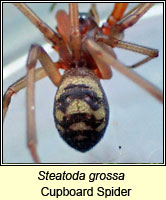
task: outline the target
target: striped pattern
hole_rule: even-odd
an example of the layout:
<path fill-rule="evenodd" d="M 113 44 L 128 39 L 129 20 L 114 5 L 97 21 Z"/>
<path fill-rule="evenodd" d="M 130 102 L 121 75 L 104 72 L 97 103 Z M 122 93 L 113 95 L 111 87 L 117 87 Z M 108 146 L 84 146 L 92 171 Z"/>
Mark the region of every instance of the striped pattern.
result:
<path fill-rule="evenodd" d="M 102 137 L 105 131 L 108 121 L 109 116 L 108 104 L 103 90 L 98 79 L 92 71 L 85 68 L 74 68 L 65 72 L 65 74 L 59 87 L 55 99 L 54 111 L 55 121 L 56 125 L 59 132 L 63 139 L 71 146 L 79 151 L 84 152 L 88 150 L 98 143 Z"/>

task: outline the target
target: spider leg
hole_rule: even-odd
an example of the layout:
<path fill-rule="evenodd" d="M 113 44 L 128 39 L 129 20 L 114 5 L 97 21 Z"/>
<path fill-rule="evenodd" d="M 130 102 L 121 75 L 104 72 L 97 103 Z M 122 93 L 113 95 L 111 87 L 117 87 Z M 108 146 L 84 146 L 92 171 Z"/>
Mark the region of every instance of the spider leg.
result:
<path fill-rule="evenodd" d="M 153 59 L 154 57 L 147 57 L 141 60 L 142 60 L 134 64 L 129 66 L 125 66 L 129 68 L 135 68 L 140 66 L 146 63 Z M 155 56 L 156 57 L 156 56 Z"/>
<path fill-rule="evenodd" d="M 22 3 L 12 3 L 31 21 L 41 32 L 42 32 L 47 39 L 51 41 L 55 45 L 60 43 L 61 39 L 58 34 L 47 25 L 32 11 L 26 4 Z"/>
<path fill-rule="evenodd" d="M 93 16 L 97 24 L 99 25 L 100 21 L 99 15 L 97 10 L 96 5 L 95 3 L 92 3 L 91 6 L 89 13 Z"/>
<path fill-rule="evenodd" d="M 9 105 L 11 101 L 12 96 L 17 93 L 22 89 L 26 87 L 27 87 L 27 83 L 26 76 L 23 77 L 8 87 L 8 88 L 3 97 L 3 121 L 4 121 Z M 40 68 L 35 70 L 35 81 L 41 80 L 42 79 L 47 76 L 47 75 L 44 69 L 42 68 Z"/>
<path fill-rule="evenodd" d="M 161 90 L 146 80 L 136 73 L 130 69 L 127 68 L 112 56 L 105 50 L 92 39 L 89 38 L 84 41 L 84 44 L 88 50 L 91 54 L 94 59 L 95 60 L 98 56 L 104 62 L 110 65 L 120 72 L 121 73 L 126 76 L 133 81 L 143 88 L 148 92 L 154 97 L 162 103 L 163 103 L 163 94 Z"/>
<path fill-rule="evenodd" d="M 114 8 L 112 12 L 107 19 L 106 24 L 105 22 L 102 26 L 102 30 L 105 35 L 109 35 L 112 27 L 120 20 L 121 20 L 123 16 L 126 9 L 127 9 L 128 3 L 115 3 Z"/>
<path fill-rule="evenodd" d="M 27 63 L 27 134 L 28 146 L 33 158 L 35 162 L 39 162 L 39 160 L 36 149 L 36 139 L 35 120 L 35 108 L 34 93 L 34 89 L 35 75 L 34 77 L 35 68 L 37 60 L 39 60 L 49 77 L 53 83 L 54 83 L 57 87 L 61 79 L 61 76 L 55 64 L 53 63 L 48 55 L 41 46 L 37 45 L 32 45 L 29 52 Z"/>
<path fill-rule="evenodd" d="M 107 63 L 101 59 L 100 60 L 100 56 L 98 56 L 97 57 L 96 52 L 92 51 L 90 52 L 96 63 L 102 79 L 110 79 L 112 76 L 112 71 L 110 67 L 110 64 Z M 100 47 L 102 47 L 102 49 L 105 49 L 112 57 L 116 58 L 116 56 L 112 48 L 108 46 L 103 43 L 99 43 Z"/>
<path fill-rule="evenodd" d="M 123 17 L 122 19 L 121 17 L 122 20 L 128 16 L 132 14 L 138 9 L 142 6 L 142 3 L 140 3 L 132 9 L 127 12 Z"/>
<path fill-rule="evenodd" d="M 65 11 L 61 10 L 59 10 L 58 12 L 57 10 L 56 16 L 58 27 L 57 25 L 58 29 L 58 30 L 60 34 L 63 38 L 65 42 L 65 43 L 69 44 L 70 42 L 69 43 L 70 39 L 70 26 L 69 17 Z"/>
<path fill-rule="evenodd" d="M 72 50 L 73 52 L 74 60 L 78 62 L 80 58 L 81 52 L 80 53 L 81 45 L 81 36 L 79 26 L 79 18 L 78 7 L 77 3 L 70 3 L 69 6 L 69 10 L 70 26 L 70 37 Z"/>
<path fill-rule="evenodd" d="M 128 4 L 129 3 L 115 3 L 115 5 L 113 11 L 110 15 L 107 20 L 107 23 L 111 26 L 112 26 L 123 17 L 125 11 L 126 11 Z"/>
<path fill-rule="evenodd" d="M 3 116 L 5 117 L 6 112 L 8 108 L 12 95 L 27 86 L 27 144 L 30 151 L 33 159 L 35 162 L 39 162 L 39 160 L 36 149 L 36 139 L 35 120 L 35 110 L 34 89 L 34 82 L 43 78 L 47 75 L 48 75 L 52 82 L 53 82 L 57 87 L 61 79 L 61 76 L 57 68 L 61 65 L 58 63 L 53 63 L 49 56 L 48 55 L 41 46 L 37 45 L 32 45 L 30 49 L 28 57 L 26 67 L 27 65 L 27 75 L 9 87 L 7 91 L 4 96 L 3 107 Z M 43 68 L 44 69 L 39 69 L 35 70 L 37 60 L 39 60 Z"/>
<path fill-rule="evenodd" d="M 147 12 L 154 4 L 155 3 L 142 3 L 135 12 L 134 12 L 130 14 L 126 16 L 128 17 L 123 18 L 120 22 L 114 25 L 111 29 L 111 33 L 118 34 L 122 32 L 126 29 L 132 26 Z"/>
<path fill-rule="evenodd" d="M 150 48 L 135 44 L 120 40 L 119 40 L 115 38 L 103 35 L 99 36 L 96 36 L 96 40 L 104 43 L 112 47 L 116 47 L 128 50 L 139 53 L 149 56 L 144 59 L 133 65 L 127 67 L 131 68 L 135 68 L 145 63 L 158 56 L 158 51 L 159 50 Z"/>

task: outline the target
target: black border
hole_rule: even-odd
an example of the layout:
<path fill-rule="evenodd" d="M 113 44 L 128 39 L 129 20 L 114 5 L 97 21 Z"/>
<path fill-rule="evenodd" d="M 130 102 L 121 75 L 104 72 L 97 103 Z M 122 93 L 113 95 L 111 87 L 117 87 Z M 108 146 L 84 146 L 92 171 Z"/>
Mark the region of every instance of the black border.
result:
<path fill-rule="evenodd" d="M 31 163 L 27 163 L 23 164 L 19 163 L 10 163 L 12 164 L 3 163 L 3 123 L 2 110 L 3 88 L 3 42 L 3 3 L 8 3 L 15 2 L 17 1 L 2 1 L 1 4 L 1 21 L 1 42 L 2 40 L 1 49 L 1 95 L 1 141 L 1 160 L 0 165 L 3 166 L 164 166 L 166 165 L 165 160 L 165 133 L 165 123 L 164 125 L 165 119 L 165 112 L 164 114 L 165 108 L 165 101 L 164 102 L 163 107 L 163 153 L 163 163 L 150 163 L 148 164 L 144 163 L 140 164 L 128 163 L 113 163 L 107 164 L 99 163 L 95 164 L 91 163 L 70 164 L 72 163 L 67 164 L 61 163 L 43 163 L 39 164 Z M 149 3 L 151 2 L 156 3 L 162 3 L 163 5 L 163 14 L 164 12 L 163 19 L 163 42 L 164 40 L 163 49 L 163 55 L 165 55 L 165 9 L 165 1 L 145 1 Z M 165 100 L 165 82 L 164 76 L 165 74 L 165 70 L 164 65 L 165 67 L 165 60 L 163 56 L 163 81 L 164 94 L 163 101 L 164 99 Z M 48 3 L 57 2 L 59 1 L 48 1 L 50 2 L 42 1 L 28 1 L 28 3 Z M 101 3 L 116 3 L 114 2 L 106 1 L 102 2 L 94 1 L 82 1 L 85 3 L 90 3 L 94 2 Z M 61 3 L 76 2 L 74 1 L 63 1 L 61 2 L 58 3 Z M 142 1 L 135 1 L 131 3 L 142 3 Z M 22 3 L 27 3 L 26 1 L 18 1 Z M 83 2 L 81 1 L 76 1 L 81 3 Z M 130 3 L 130 2 L 131 1 L 127 2 Z"/>

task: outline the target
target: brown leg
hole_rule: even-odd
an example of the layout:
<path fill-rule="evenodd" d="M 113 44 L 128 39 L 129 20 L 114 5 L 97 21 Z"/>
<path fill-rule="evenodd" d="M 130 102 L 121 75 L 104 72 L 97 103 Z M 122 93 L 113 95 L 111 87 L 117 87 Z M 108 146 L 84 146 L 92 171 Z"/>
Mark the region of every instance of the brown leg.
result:
<path fill-rule="evenodd" d="M 110 65 L 120 72 L 121 73 L 126 76 L 133 81 L 143 88 L 158 100 L 162 103 L 163 103 L 163 92 L 158 88 L 146 80 L 144 79 L 136 73 L 132 71 L 133 70 L 127 68 L 112 56 L 111 57 L 110 53 L 105 50 L 102 49 L 94 40 L 90 39 L 86 39 L 84 42 L 85 45 L 88 50 L 91 54 L 95 61 L 96 57 L 100 57 L 101 60 L 106 63 Z"/>
<path fill-rule="evenodd" d="M 138 5 L 126 13 L 121 20 L 125 19 L 127 16 L 132 15 L 135 11 L 141 7 L 142 7 L 142 3 L 139 3 Z"/>
<path fill-rule="evenodd" d="M 37 60 L 39 60 L 42 65 L 44 69 L 47 73 L 49 77 L 56 86 L 58 85 L 61 79 L 61 76 L 55 64 L 53 63 L 48 55 L 41 46 L 36 45 L 32 45 L 30 50 L 27 62 L 27 130 L 28 146 L 35 162 L 39 162 L 39 160 L 36 149 L 36 139 L 35 120 L 35 109 L 34 92 L 34 88 L 35 76 L 34 71 L 35 73 L 35 68 Z"/>
<path fill-rule="evenodd" d="M 6 92 L 3 98 L 3 122 L 5 117 L 8 107 L 10 103 L 12 95 L 18 92 L 22 89 L 26 87 L 27 87 L 27 77 L 25 76 L 10 86 Z M 39 159 L 37 154 L 36 149 L 34 142 L 34 140 L 32 143 L 32 131 L 33 131 L 33 134 L 35 134 L 33 126 L 32 127 L 33 130 L 26 132 L 28 133 L 28 146 L 31 152 L 33 159 L 35 162 L 39 162 Z M 35 70 L 35 77 L 34 81 L 38 81 L 47 76 L 47 75 L 44 69 L 42 68 Z M 30 125 L 28 121 L 28 126 L 31 126 L 32 124 Z M 29 132 L 31 132 L 31 135 L 29 135 Z M 35 118 L 30 119 L 32 120 Z M 30 115 L 29 117 L 31 117 Z"/>
<path fill-rule="evenodd" d="M 108 16 L 107 22 L 110 26 L 110 27 L 114 25 L 115 23 L 121 19 L 122 19 L 123 16 L 125 11 L 126 11 L 128 4 L 129 3 L 115 3 L 113 11 L 109 17 Z"/>
<path fill-rule="evenodd" d="M 101 28 L 104 34 L 106 35 L 110 35 L 112 27 L 122 18 L 126 9 L 127 9 L 128 3 L 115 3 L 114 8 L 112 12 L 107 19 L 107 21 L 103 24 Z"/>
<path fill-rule="evenodd" d="M 27 142 L 28 148 L 29 148 L 34 161 L 39 163 L 39 160 L 36 149 L 36 140 L 35 119 L 35 114 L 34 93 L 34 85 L 35 81 L 45 77 L 47 75 L 48 75 L 52 82 L 57 86 L 61 80 L 61 76 L 58 70 L 58 65 L 57 63 L 53 63 L 50 58 L 41 46 L 36 45 L 32 45 L 30 50 L 29 53 L 27 63 L 27 76 L 21 79 L 12 85 L 11 85 L 7 91 L 4 96 L 3 109 L 3 116 L 5 117 L 6 112 L 11 99 L 11 96 L 23 88 L 27 86 Z M 37 60 L 39 60 L 43 67 L 43 69 L 41 69 L 35 70 Z M 36 76 L 35 74 L 36 71 Z"/>
<path fill-rule="evenodd" d="M 145 63 L 158 56 L 158 50 L 156 49 L 149 48 L 139 45 L 134 44 L 132 43 L 121 41 L 120 40 L 116 42 L 115 41 L 116 45 L 114 46 L 121 48 L 135 52 L 143 54 L 149 56 L 139 62 L 133 65 L 127 67 L 131 68 L 135 68 Z"/>
<path fill-rule="evenodd" d="M 35 67 L 33 62 L 37 62 L 35 61 L 39 60 L 42 66 L 46 72 L 53 83 L 54 85 L 58 86 L 60 82 L 61 78 L 61 74 L 59 72 L 57 65 L 57 63 L 53 63 L 51 59 L 44 49 L 39 45 L 32 45 L 30 50 L 29 53 L 27 64 L 27 65 L 32 64 L 29 66 Z"/>
<path fill-rule="evenodd" d="M 125 67 L 132 68 L 136 68 L 148 62 L 155 57 L 145 57 L 147 58 L 143 59 L 140 61 L 132 65 L 128 66 Z"/>
<path fill-rule="evenodd" d="M 117 39 L 112 37 L 107 36 L 103 36 L 104 35 L 100 36 L 96 36 L 96 40 L 100 42 L 102 42 L 112 47 L 116 47 L 128 50 L 139 53 L 143 54 L 148 56 L 148 57 L 133 65 L 127 67 L 131 68 L 135 68 L 145 63 L 158 56 L 158 50 L 156 49 L 154 49 L 131 43 L 120 40 Z"/>
<path fill-rule="evenodd" d="M 37 16 L 36 15 L 26 4 L 22 3 L 12 3 L 31 21 L 42 33 L 43 33 L 46 38 L 52 42 L 53 42 L 54 45 L 56 45 L 60 43 L 61 39 L 58 34 L 47 25 Z"/>
<path fill-rule="evenodd" d="M 69 18 L 68 14 L 64 11 L 63 10 L 59 10 L 58 12 L 57 10 L 56 16 L 57 24 L 58 24 L 57 28 L 58 26 L 58 31 L 63 38 L 63 39 L 65 42 L 65 43 L 69 44 L 70 38 L 70 25 Z"/>
<path fill-rule="evenodd" d="M 107 63 L 101 59 L 100 58 L 100 54 L 96 55 L 96 52 L 92 51 L 90 52 L 95 61 L 97 65 L 98 69 L 100 72 L 102 79 L 110 79 L 112 76 L 112 71 L 110 67 L 110 64 Z M 109 54 L 115 58 L 116 58 L 116 56 L 112 48 L 102 43 L 99 43 L 100 47 L 101 47 L 107 51 L 108 53 L 109 51 Z"/>
<path fill-rule="evenodd" d="M 112 28 L 111 32 L 114 33 L 119 33 L 123 32 L 126 28 L 130 27 L 136 23 L 148 10 L 152 7 L 154 3 L 142 3 L 137 10 L 133 13 L 129 15 L 125 18 L 122 19 L 120 23 L 117 24 L 113 27 Z"/>
<path fill-rule="evenodd" d="M 11 101 L 11 97 L 22 89 L 26 87 L 27 87 L 26 77 L 24 77 L 20 79 L 10 86 L 9 87 L 5 93 L 3 97 L 3 121 L 4 121 L 6 114 L 7 111 L 10 103 Z M 47 76 L 47 75 L 44 69 L 42 68 L 38 69 L 36 69 L 35 74 L 35 81 L 41 80 L 43 78 Z"/>
<path fill-rule="evenodd" d="M 78 14 L 79 15 L 78 11 L 78 7 L 77 3 L 70 3 L 69 5 L 69 9 L 70 25 L 70 34 L 71 42 L 71 46 L 73 50 L 73 53 L 74 59 L 77 63 L 79 61 L 81 52 L 80 53 L 81 45 L 81 36 L 79 26 L 79 21 L 78 16 L 79 18 Z"/>
<path fill-rule="evenodd" d="M 90 12 L 89 10 L 90 13 L 94 18 L 97 24 L 99 25 L 100 21 L 100 20 L 97 10 L 96 5 L 97 4 L 93 3 L 91 5 Z"/>

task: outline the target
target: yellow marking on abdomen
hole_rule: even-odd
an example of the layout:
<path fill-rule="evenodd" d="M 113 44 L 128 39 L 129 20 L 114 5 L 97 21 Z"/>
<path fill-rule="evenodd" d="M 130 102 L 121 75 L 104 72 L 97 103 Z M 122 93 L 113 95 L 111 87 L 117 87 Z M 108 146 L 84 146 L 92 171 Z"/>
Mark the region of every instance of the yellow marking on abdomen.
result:
<path fill-rule="evenodd" d="M 92 113 L 92 111 L 89 105 L 84 101 L 79 99 L 76 99 L 67 107 L 66 114 L 70 114 L 81 113 Z"/>
<path fill-rule="evenodd" d="M 97 131 L 99 132 L 103 130 L 105 126 L 105 122 L 104 121 L 101 125 L 96 128 L 96 132 Z"/>
<path fill-rule="evenodd" d="M 65 79 L 64 80 L 59 87 L 58 92 L 56 96 L 56 100 L 59 99 L 60 96 L 65 92 L 65 88 L 70 84 L 78 85 L 80 84 L 84 84 L 86 86 L 90 87 L 91 90 L 95 91 L 98 97 L 102 98 L 103 96 L 102 92 L 96 81 L 91 78 L 87 77 L 75 76 L 77 77 L 72 76 L 70 77 L 68 77 Z"/>
<path fill-rule="evenodd" d="M 102 105 L 98 110 L 94 111 L 93 110 L 93 114 L 97 120 L 99 120 L 105 117 L 106 113 L 104 106 Z"/>
<path fill-rule="evenodd" d="M 63 120 L 64 114 L 61 110 L 56 109 L 55 116 L 56 114 L 56 118 L 59 119 L 57 120 L 61 122 Z"/>
<path fill-rule="evenodd" d="M 88 126 L 83 122 L 77 122 L 79 123 L 75 123 L 70 126 L 70 129 L 74 131 L 81 131 L 88 130 L 92 130 L 92 127 Z"/>
<path fill-rule="evenodd" d="M 58 123 L 57 128 L 62 132 L 60 133 L 64 133 L 65 132 L 64 128 L 60 125 Z"/>

